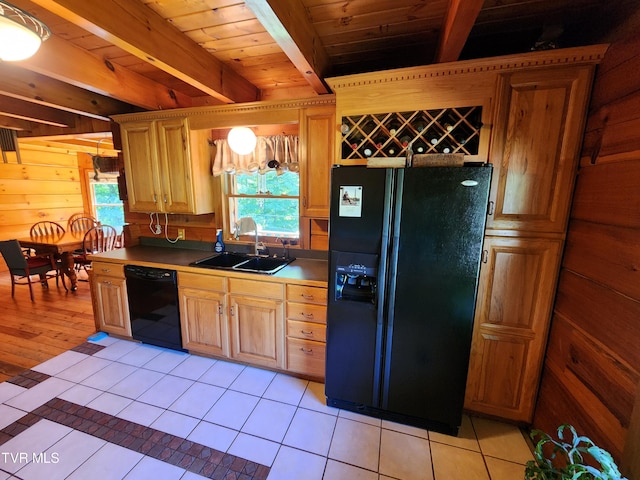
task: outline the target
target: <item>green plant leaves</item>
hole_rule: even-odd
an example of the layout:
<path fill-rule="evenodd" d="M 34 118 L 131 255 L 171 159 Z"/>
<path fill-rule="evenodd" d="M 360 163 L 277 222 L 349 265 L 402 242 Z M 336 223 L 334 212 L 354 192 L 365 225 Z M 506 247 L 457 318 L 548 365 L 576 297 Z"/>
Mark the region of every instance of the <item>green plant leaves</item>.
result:
<path fill-rule="evenodd" d="M 534 450 L 534 459 L 526 463 L 525 470 L 525 480 L 626 480 L 621 475 L 611 455 L 605 450 L 595 445 L 588 437 L 578 435 L 574 427 L 568 424 L 558 426 L 557 433 L 558 440 L 553 439 L 549 434 L 539 430 L 532 430 L 530 436 L 534 441 L 538 440 Z M 594 462 L 598 464 L 599 468 L 592 466 Z"/>

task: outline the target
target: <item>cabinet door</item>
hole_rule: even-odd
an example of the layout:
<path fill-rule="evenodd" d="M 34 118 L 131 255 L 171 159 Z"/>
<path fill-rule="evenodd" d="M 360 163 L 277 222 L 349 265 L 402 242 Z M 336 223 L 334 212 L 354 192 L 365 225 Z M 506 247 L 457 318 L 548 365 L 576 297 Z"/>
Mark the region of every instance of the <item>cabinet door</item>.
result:
<path fill-rule="evenodd" d="M 502 229 L 553 232 L 561 232 L 565 230 L 581 142 L 592 72 L 591 66 L 550 68 L 543 71 L 513 73 L 499 77 L 497 114 L 493 134 L 490 159 L 494 167 L 490 204 L 490 213 L 487 223 L 487 229 Z"/>
<path fill-rule="evenodd" d="M 158 146 L 158 157 L 160 164 L 162 191 L 161 201 L 163 205 L 162 210 L 169 213 L 192 213 L 194 209 L 194 197 L 188 128 L 186 119 L 159 120 L 157 124 Z"/>
<path fill-rule="evenodd" d="M 554 296 L 556 279 L 561 255 L 562 241 L 558 239 L 487 237 L 484 242 L 488 260 L 481 269 L 477 305 L 466 393 L 465 408 L 470 410 L 517 421 L 531 422 Z"/>
<path fill-rule="evenodd" d="M 223 293 L 191 288 L 179 288 L 179 296 L 183 347 L 189 351 L 228 357 L 229 352 L 228 343 L 228 330 L 225 312 L 226 308 L 225 301 L 226 295 Z"/>
<path fill-rule="evenodd" d="M 123 145 L 123 155 L 125 166 L 128 202 L 130 211 L 135 212 L 154 212 L 163 211 L 159 202 L 162 197 L 162 189 L 160 184 L 157 160 L 156 137 L 155 122 L 133 122 L 120 125 Z"/>
<path fill-rule="evenodd" d="M 230 295 L 231 357 L 238 360 L 253 364 L 277 368 L 284 368 L 283 361 L 284 328 L 283 301 L 252 297 Z"/>
<path fill-rule="evenodd" d="M 313 217 L 328 218 L 329 212 L 330 172 L 333 161 L 335 136 L 335 109 L 331 107 L 306 108 L 302 111 L 301 124 L 304 134 L 299 137 L 301 142 L 300 149 L 301 156 L 300 169 L 301 191 L 301 217 Z"/>
<path fill-rule="evenodd" d="M 97 319 L 100 329 L 106 332 L 126 337 L 131 337 L 131 329 L 126 292 L 125 278 L 111 277 L 111 276 L 96 275 L 93 277 L 94 285 L 93 291 L 96 295 L 95 304 Z"/>

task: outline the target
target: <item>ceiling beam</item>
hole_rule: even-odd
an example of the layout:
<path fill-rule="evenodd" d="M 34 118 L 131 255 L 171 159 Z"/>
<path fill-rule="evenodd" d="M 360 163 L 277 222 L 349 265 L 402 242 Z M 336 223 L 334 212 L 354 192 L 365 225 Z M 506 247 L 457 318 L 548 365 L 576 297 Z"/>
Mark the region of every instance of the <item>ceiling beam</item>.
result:
<path fill-rule="evenodd" d="M 94 92 L 103 95 L 150 110 L 178 108 L 192 106 L 191 98 L 143 76 L 99 57 L 56 36 L 52 36 L 44 43 L 36 54 L 29 59 L 18 63 L 21 67 Z"/>
<path fill-rule="evenodd" d="M 255 86 L 218 60 L 151 9 L 141 2 L 128 0 L 102 0 L 98 1 L 76 0 L 33 0 L 34 3 L 65 19 L 185 82 L 226 103 L 255 101 L 259 99 L 259 90 Z"/>
<path fill-rule="evenodd" d="M 0 62 L 0 94 L 34 103 L 64 110 L 70 112 L 102 120 L 108 121 L 110 115 L 126 112 L 134 112 L 135 108 L 131 105 L 86 90 L 45 76 L 5 62 Z"/>
<path fill-rule="evenodd" d="M 448 10 L 444 20 L 442 29 L 435 55 L 434 62 L 439 63 L 457 61 L 473 27 L 479 13 L 484 3 L 484 0 L 450 0 Z"/>
<path fill-rule="evenodd" d="M 30 137 L 46 137 L 67 138 L 71 136 L 86 135 L 99 135 L 102 137 L 111 137 L 111 122 L 77 115 L 75 123 L 69 127 L 59 127 L 32 122 L 25 122 L 22 128 L 18 130 L 18 138 L 26 139 Z"/>
<path fill-rule="evenodd" d="M 330 64 L 329 58 L 319 36 L 309 18 L 302 2 L 298 0 L 245 0 L 245 4 L 251 9 L 258 20 L 284 52 L 297 69 L 318 94 L 328 93 L 329 89 L 322 80 L 327 75 Z"/>
<path fill-rule="evenodd" d="M 74 114 L 50 107 L 42 105 L 35 104 L 4 95 L 0 95 L 0 115 L 54 126 L 65 127 L 74 126 L 76 118 Z"/>

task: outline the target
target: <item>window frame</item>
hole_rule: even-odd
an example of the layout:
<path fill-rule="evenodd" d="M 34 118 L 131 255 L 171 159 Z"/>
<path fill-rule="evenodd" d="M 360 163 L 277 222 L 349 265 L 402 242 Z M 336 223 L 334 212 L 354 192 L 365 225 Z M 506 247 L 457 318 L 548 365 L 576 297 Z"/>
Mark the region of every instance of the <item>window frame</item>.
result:
<path fill-rule="evenodd" d="M 126 223 L 124 205 L 123 201 L 119 199 L 119 204 L 109 204 L 97 203 L 96 200 L 95 185 L 98 184 L 105 183 L 118 185 L 119 173 L 100 173 L 98 181 L 94 179 L 95 172 L 91 171 L 87 171 L 87 183 L 88 195 L 92 214 L 99 222 L 98 213 L 98 206 L 119 206 L 122 211 L 123 224 L 120 226 L 113 225 L 120 234 L 123 230 Z"/>
<path fill-rule="evenodd" d="M 237 219 L 236 206 L 237 206 L 236 199 L 248 198 L 293 200 L 297 200 L 297 223 L 298 227 L 296 236 L 288 234 L 270 235 L 260 233 L 258 239 L 261 242 L 268 245 L 279 245 L 278 238 L 287 239 L 296 243 L 300 243 L 301 233 L 301 195 L 302 181 L 298 172 L 290 172 L 298 177 L 298 195 L 284 195 L 260 194 L 245 194 L 235 193 L 237 175 L 242 175 L 237 173 L 231 174 L 224 174 L 224 184 L 225 224 L 229 233 L 229 237 L 235 239 L 234 234 L 234 224 Z M 239 236 L 238 241 L 254 243 L 255 239 L 254 235 L 249 234 Z M 253 175 L 249 173 L 244 175 Z M 254 175 L 260 175 L 258 172 Z"/>

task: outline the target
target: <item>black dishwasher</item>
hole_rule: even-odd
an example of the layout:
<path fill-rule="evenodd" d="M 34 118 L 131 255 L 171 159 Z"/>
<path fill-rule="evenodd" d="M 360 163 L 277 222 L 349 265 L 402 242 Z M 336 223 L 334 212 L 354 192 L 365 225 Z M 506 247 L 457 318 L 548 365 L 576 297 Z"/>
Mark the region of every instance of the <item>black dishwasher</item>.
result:
<path fill-rule="evenodd" d="M 124 269 L 126 282 L 132 333 L 132 338 L 145 343 L 177 350 L 185 351 L 182 347 L 180 320 L 178 301 L 177 276 L 176 271 L 132 265 L 125 265 Z"/>

